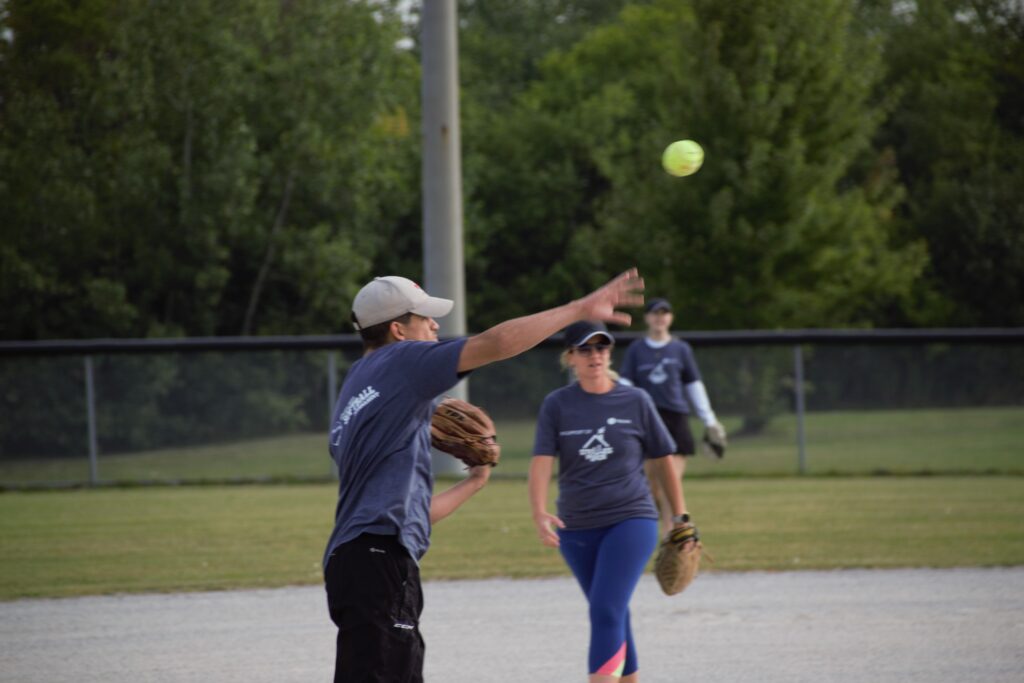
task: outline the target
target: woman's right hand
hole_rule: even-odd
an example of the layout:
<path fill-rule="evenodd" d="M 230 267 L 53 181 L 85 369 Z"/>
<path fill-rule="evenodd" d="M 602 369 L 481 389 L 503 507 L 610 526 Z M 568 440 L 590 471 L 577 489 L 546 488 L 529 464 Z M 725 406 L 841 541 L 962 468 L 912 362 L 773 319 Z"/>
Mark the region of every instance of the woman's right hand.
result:
<path fill-rule="evenodd" d="M 543 545 L 557 548 L 560 544 L 560 540 L 558 534 L 554 531 L 554 527 L 565 529 L 565 524 L 556 516 L 546 512 L 534 513 L 534 521 L 538 534 L 538 536 Z"/>

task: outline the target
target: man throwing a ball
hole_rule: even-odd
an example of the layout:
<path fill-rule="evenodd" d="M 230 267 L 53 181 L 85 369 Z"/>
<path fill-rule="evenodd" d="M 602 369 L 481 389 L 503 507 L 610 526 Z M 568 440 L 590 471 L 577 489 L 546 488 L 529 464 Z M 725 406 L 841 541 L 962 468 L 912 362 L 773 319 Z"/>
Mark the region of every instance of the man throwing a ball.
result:
<path fill-rule="evenodd" d="M 633 268 L 582 298 L 556 308 L 503 322 L 478 335 L 438 342 L 435 319 L 449 313 L 454 302 L 430 296 L 412 281 L 398 276 L 378 277 L 363 287 L 354 299 L 351 317 L 364 342 L 364 356 L 349 369 L 334 408 L 328 447 L 339 471 L 339 491 L 334 524 L 324 555 L 324 576 L 330 615 L 337 628 L 335 681 L 422 682 L 424 645 L 418 626 L 423 604 L 418 562 L 429 548 L 431 525 L 452 513 L 488 482 L 490 467 L 474 467 L 465 480 L 434 496 L 430 451 L 430 422 L 436 398 L 474 369 L 521 354 L 573 322 L 586 319 L 629 325 L 630 316 L 617 308 L 642 305 L 643 280 Z"/>

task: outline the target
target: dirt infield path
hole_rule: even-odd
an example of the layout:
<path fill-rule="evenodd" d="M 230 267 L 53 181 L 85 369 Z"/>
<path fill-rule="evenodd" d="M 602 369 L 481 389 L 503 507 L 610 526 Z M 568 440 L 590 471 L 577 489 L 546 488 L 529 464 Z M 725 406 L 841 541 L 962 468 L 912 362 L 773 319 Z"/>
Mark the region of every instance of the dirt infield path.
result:
<path fill-rule="evenodd" d="M 632 618 L 639 645 L 642 677 L 646 683 L 712 682 L 951 683 L 1019 683 L 1024 677 L 1024 567 L 1004 569 L 917 570 L 707 574 L 682 595 L 666 599 L 648 574 L 634 596 Z M 287 683 L 331 680 L 333 635 L 319 586 L 268 590 L 0 602 L 0 681 L 61 683 L 73 681 L 119 682 Z M 426 680 L 459 683 L 521 681 L 584 681 L 587 628 L 585 602 L 572 579 L 428 582 L 423 627 L 427 644 Z"/>

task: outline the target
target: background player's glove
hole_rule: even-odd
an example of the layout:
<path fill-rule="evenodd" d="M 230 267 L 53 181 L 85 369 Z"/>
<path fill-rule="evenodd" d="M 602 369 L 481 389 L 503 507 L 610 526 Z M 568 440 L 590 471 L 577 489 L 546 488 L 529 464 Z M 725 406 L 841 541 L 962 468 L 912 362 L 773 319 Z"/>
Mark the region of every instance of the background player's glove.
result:
<path fill-rule="evenodd" d="M 495 466 L 500 458 L 500 447 L 496 440 L 496 430 L 493 422 L 483 410 L 467 402 L 450 397 L 444 399 L 437 407 L 431 420 L 431 443 L 436 448 L 452 455 L 470 467 L 485 465 Z"/>
<path fill-rule="evenodd" d="M 719 422 L 715 422 L 707 426 L 703 439 L 704 444 L 711 450 L 716 457 L 720 459 L 724 457 L 727 444 L 727 435 L 723 426 Z"/>
<path fill-rule="evenodd" d="M 691 522 L 672 530 L 661 543 L 654 563 L 654 572 L 661 588 L 666 595 L 674 595 L 681 592 L 696 578 L 703 549 L 697 529 Z"/>

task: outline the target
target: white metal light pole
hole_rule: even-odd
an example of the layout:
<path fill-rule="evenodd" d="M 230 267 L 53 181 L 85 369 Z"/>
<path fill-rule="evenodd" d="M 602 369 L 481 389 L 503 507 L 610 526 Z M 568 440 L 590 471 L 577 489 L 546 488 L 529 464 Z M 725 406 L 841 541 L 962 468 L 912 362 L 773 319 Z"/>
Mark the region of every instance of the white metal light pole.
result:
<path fill-rule="evenodd" d="M 455 0 L 424 0 L 421 15 L 422 77 L 422 131 L 423 145 L 422 178 L 424 287 L 431 295 L 452 299 L 455 303 L 451 313 L 439 320 L 441 336 L 457 336 L 466 334 L 465 291 L 463 253 L 463 225 L 461 175 L 461 151 L 459 111 L 457 10 Z M 454 473 L 459 470 L 450 456 L 435 454 L 433 464 L 435 473 Z M 450 392 L 457 398 L 468 399 L 468 389 L 464 380 Z"/>

